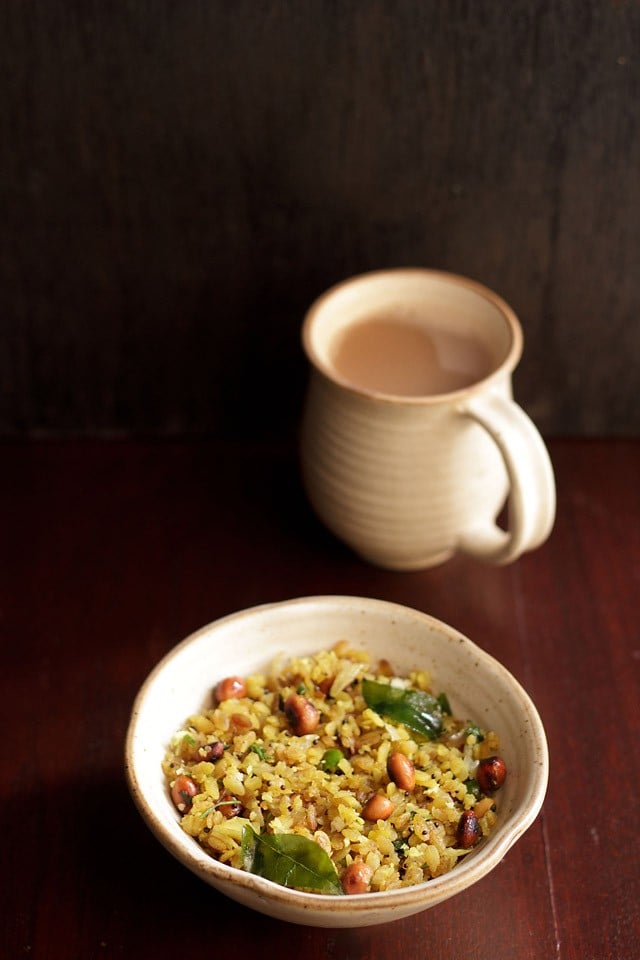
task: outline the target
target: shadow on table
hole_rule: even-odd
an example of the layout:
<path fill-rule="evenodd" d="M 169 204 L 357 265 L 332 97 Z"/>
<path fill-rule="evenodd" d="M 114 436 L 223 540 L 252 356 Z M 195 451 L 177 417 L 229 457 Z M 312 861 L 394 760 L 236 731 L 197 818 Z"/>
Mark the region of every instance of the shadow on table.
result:
<path fill-rule="evenodd" d="M 76 815 L 80 807 L 89 813 L 76 826 L 75 840 L 70 849 L 72 873 L 86 878 L 87 888 L 84 916 L 87 933 L 114 955 L 148 955 L 173 957 L 200 955 L 206 943 L 219 955 L 250 956 L 259 948 L 258 955 L 266 958 L 290 956 L 292 937 L 307 960 L 363 960 L 371 956 L 375 940 L 380 937 L 380 927 L 357 930 L 314 929 L 291 925 L 251 911 L 224 896 L 195 877 L 162 848 L 137 813 L 124 782 L 115 778 L 100 785 L 89 784 L 82 790 L 83 802 L 76 804 Z"/>

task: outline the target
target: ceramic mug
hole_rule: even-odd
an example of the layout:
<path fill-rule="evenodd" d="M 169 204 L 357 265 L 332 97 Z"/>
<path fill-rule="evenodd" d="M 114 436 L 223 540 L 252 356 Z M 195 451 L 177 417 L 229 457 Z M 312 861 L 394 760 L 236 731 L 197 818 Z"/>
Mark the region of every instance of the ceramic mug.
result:
<path fill-rule="evenodd" d="M 555 481 L 549 455 L 537 428 L 512 398 L 512 373 L 522 355 L 522 329 L 512 309 L 496 293 L 465 277 L 424 269 L 391 269 L 357 276 L 330 289 L 310 306 L 303 323 L 302 340 L 311 368 L 301 427 L 301 466 L 303 482 L 312 507 L 329 530 L 367 561 L 385 568 L 403 570 L 426 568 L 441 563 L 458 552 L 492 563 L 505 564 L 545 542 L 555 519 Z M 509 500 L 506 529 L 497 522 L 505 501 Z"/>

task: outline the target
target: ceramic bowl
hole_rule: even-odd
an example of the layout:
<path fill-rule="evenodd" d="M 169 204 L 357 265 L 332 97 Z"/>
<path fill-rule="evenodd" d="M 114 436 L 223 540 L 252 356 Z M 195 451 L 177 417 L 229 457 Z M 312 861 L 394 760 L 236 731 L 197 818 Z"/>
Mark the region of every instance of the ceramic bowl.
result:
<path fill-rule="evenodd" d="M 319 596 L 263 605 L 225 617 L 201 629 L 173 648 L 153 670 L 141 688 L 133 707 L 125 748 L 126 773 L 131 794 L 144 820 L 162 844 L 186 867 L 224 895 L 265 914 L 293 923 L 338 928 L 381 924 L 423 911 L 468 888 L 489 873 L 536 818 L 544 799 L 548 775 L 548 754 L 544 729 L 535 707 L 524 689 L 501 664 L 453 628 L 419 611 L 381 600 L 342 596 Z M 222 676 L 255 672 L 265 668 L 277 654 L 303 655 L 326 648 L 345 638 L 352 646 L 368 649 L 373 659 L 387 657 L 398 674 L 417 667 L 429 669 L 438 688 L 447 692 L 454 714 L 465 716 L 499 733 L 509 776 L 499 795 L 499 820 L 492 833 L 450 873 L 415 886 L 391 891 L 347 896 L 333 896 L 298 892 L 215 861 L 181 829 L 160 765 L 167 745 L 185 718 L 211 702 L 212 687 Z"/>

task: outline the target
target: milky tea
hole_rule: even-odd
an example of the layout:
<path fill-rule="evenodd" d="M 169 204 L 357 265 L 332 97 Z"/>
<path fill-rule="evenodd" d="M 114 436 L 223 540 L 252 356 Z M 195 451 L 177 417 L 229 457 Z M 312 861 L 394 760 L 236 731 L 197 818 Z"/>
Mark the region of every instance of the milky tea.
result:
<path fill-rule="evenodd" d="M 369 316 L 350 325 L 337 336 L 330 350 L 330 363 L 338 376 L 353 387 L 369 392 L 398 396 L 433 396 L 464 389 L 488 376 L 495 366 L 483 342 L 471 335 L 463 335 L 402 316 L 398 318 L 388 314 Z"/>
<path fill-rule="evenodd" d="M 300 434 L 300 469 L 310 504 L 324 525 L 362 558 L 385 569 L 414 570 L 435 566 L 457 553 L 502 565 L 539 546 L 549 534 L 555 518 L 555 483 L 548 452 L 534 424 L 512 397 L 512 375 L 522 352 L 523 334 L 515 313 L 496 293 L 466 277 L 420 268 L 399 268 L 365 273 L 337 284 L 315 300 L 305 314 L 301 339 L 311 367 Z M 508 498 L 509 510 L 501 513 Z"/>

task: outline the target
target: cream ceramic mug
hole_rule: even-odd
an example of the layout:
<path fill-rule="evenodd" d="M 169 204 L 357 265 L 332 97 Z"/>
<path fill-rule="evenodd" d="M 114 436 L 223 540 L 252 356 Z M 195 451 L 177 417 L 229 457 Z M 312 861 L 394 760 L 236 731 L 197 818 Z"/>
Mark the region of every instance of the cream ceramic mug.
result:
<path fill-rule="evenodd" d="M 329 530 L 367 561 L 385 568 L 403 570 L 420 569 L 439 564 L 458 552 L 495 564 L 508 563 L 545 542 L 555 519 L 555 481 L 549 455 L 537 428 L 513 399 L 511 375 L 522 353 L 523 333 L 513 310 L 494 292 L 462 276 L 424 269 L 393 269 L 360 275 L 333 287 L 312 304 L 304 320 L 301 339 L 312 368 L 301 425 L 301 471 L 310 504 Z M 508 498 L 508 522 L 505 530 L 496 521 Z"/>

